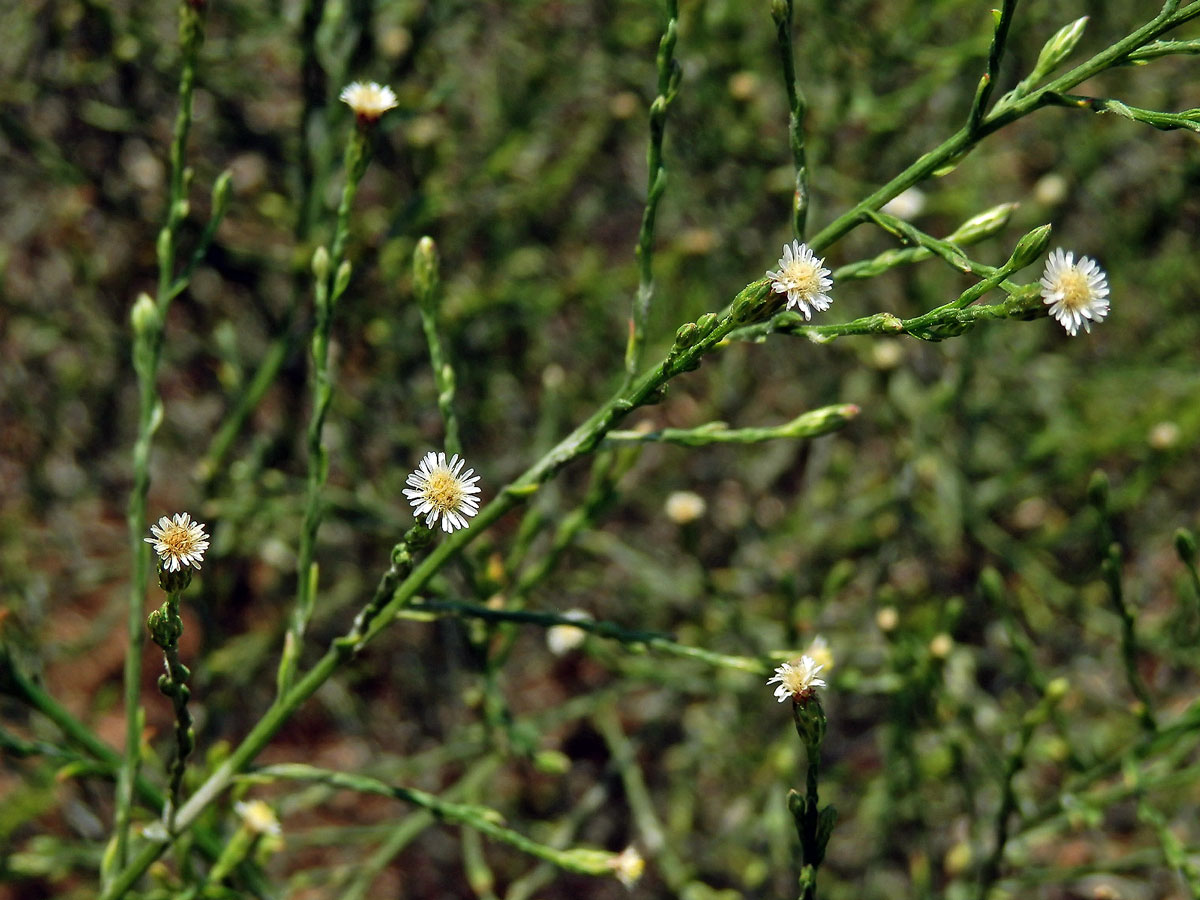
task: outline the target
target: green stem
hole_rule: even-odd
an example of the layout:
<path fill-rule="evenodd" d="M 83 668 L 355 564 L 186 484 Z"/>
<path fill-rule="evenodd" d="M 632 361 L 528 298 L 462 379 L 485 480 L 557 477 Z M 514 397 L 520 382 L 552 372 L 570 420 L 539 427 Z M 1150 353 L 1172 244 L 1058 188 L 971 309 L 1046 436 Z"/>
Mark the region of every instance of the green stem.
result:
<path fill-rule="evenodd" d="M 809 177 L 806 160 L 803 124 L 807 106 L 805 98 L 799 87 L 796 75 L 792 32 L 793 14 L 793 0 L 775 0 L 772 4 L 772 14 L 776 27 L 777 44 L 782 68 L 784 84 L 788 100 L 789 116 L 789 141 L 795 172 L 795 186 L 793 196 L 792 222 L 794 238 L 803 241 L 809 202 Z"/>
<path fill-rule="evenodd" d="M 133 566 L 127 616 L 127 647 L 124 667 L 125 749 L 114 801 L 114 852 L 102 868 L 102 881 L 107 883 L 114 867 L 121 868 L 127 862 L 134 792 L 141 760 L 140 749 L 144 713 L 140 704 L 141 658 L 144 641 L 143 611 L 151 556 L 150 547 L 142 540 L 146 533 L 151 442 L 163 415 L 156 385 L 166 317 L 172 298 L 179 293 L 174 284 L 177 233 L 186 215 L 188 178 L 185 167 L 185 152 L 191 123 L 198 53 L 203 37 L 203 19 L 199 10 L 182 2 L 180 32 L 182 64 L 178 93 L 180 104 L 175 121 L 170 152 L 169 193 L 166 220 L 157 240 L 158 287 L 153 318 L 143 313 L 135 323 L 134 366 L 138 381 L 139 403 L 138 432 L 133 451 L 133 483 L 127 513 Z"/>
<path fill-rule="evenodd" d="M 866 212 L 878 209 L 903 191 L 960 159 L 983 138 L 1050 102 L 1046 94 L 1064 92 L 1110 67 L 1122 63 L 1135 51 L 1164 33 L 1200 15 L 1200 2 L 1193 2 L 1179 10 L 1177 2 L 1168 2 L 1156 17 L 1124 38 L 1058 78 L 1020 98 L 1003 97 L 973 130 L 965 126 L 936 148 L 918 159 L 891 180 L 834 220 L 807 242 L 817 255 L 866 220 Z"/>
<path fill-rule="evenodd" d="M 1152 698 L 1137 668 L 1138 644 L 1134 617 L 1125 600 L 1121 578 L 1122 551 L 1119 544 L 1114 542 L 1109 545 L 1106 556 L 1102 563 L 1102 571 L 1114 609 L 1121 623 L 1121 639 L 1120 644 L 1123 667 L 1130 689 L 1138 701 L 1137 715 L 1142 727 L 1151 733 L 1157 730 Z"/>
<path fill-rule="evenodd" d="M 654 232 L 658 205 L 666 188 L 667 173 L 662 160 L 662 149 L 668 110 L 678 91 L 682 70 L 673 58 L 678 26 L 678 0 L 667 0 L 667 24 L 660 42 L 657 57 L 658 92 L 650 107 L 649 128 L 647 196 L 635 251 L 639 275 L 639 284 L 633 307 L 625 359 L 625 386 L 631 385 L 640 368 L 646 339 L 646 327 L 654 291 L 652 265 Z"/>
<path fill-rule="evenodd" d="M 458 420 L 454 411 L 454 402 L 456 382 L 454 370 L 439 335 L 437 318 L 440 280 L 437 249 L 432 239 L 426 236 L 418 242 L 414 255 L 414 286 L 438 392 L 437 401 L 445 432 L 444 442 L 447 455 L 462 454 Z"/>
<path fill-rule="evenodd" d="M 350 267 L 344 256 L 350 230 L 349 221 L 356 192 L 369 160 L 369 127 L 360 124 L 353 133 L 345 151 L 346 180 L 338 210 L 332 252 L 320 248 L 314 256 L 314 287 L 316 316 L 311 344 L 313 406 L 307 431 L 308 466 L 305 509 L 297 557 L 297 593 L 295 610 L 286 637 L 277 676 L 277 690 L 281 695 L 287 691 L 295 677 L 306 631 L 314 610 L 318 574 L 314 559 L 317 536 L 324 513 L 321 495 L 328 476 L 328 454 L 322 442 L 323 427 L 333 396 L 333 373 L 329 362 L 333 312 L 337 301 L 348 285 Z"/>

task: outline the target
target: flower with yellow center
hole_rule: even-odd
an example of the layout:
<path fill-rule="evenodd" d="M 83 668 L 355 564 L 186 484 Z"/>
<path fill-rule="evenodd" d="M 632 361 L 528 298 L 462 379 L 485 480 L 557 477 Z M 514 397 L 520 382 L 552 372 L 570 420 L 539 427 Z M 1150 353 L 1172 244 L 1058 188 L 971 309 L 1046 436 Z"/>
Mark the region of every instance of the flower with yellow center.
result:
<path fill-rule="evenodd" d="M 465 462 L 456 454 L 447 462 L 445 453 L 435 453 L 431 451 L 425 455 L 416 471 L 406 478 L 410 488 L 403 491 L 413 508 L 415 517 L 426 516 L 426 527 L 432 527 L 440 517 L 443 530 L 449 533 L 468 526 L 467 517 L 474 517 L 478 511 L 479 500 L 475 495 L 481 491 L 476 484 L 481 476 L 473 476 L 473 468 L 462 472 Z"/>
<path fill-rule="evenodd" d="M 787 309 L 797 308 L 809 321 L 813 311 L 825 311 L 833 301 L 829 296 L 833 283 L 830 270 L 823 267 L 823 259 L 817 257 L 806 244 L 793 240 L 790 245 L 785 245 L 779 263 L 779 271 L 766 271 L 766 276 L 772 280 L 773 292 L 787 295 Z"/>
<path fill-rule="evenodd" d="M 262 835 L 279 836 L 281 832 L 280 824 L 274 812 L 268 804 L 261 800 L 237 801 L 234 806 L 235 813 L 240 817 L 245 828 L 253 834 Z"/>
<path fill-rule="evenodd" d="M 143 538 L 145 542 L 152 544 L 161 561 L 162 568 L 167 571 L 178 571 L 181 566 L 193 566 L 198 570 L 209 545 L 208 536 L 204 531 L 204 525 L 191 520 L 189 513 L 176 513 L 173 518 L 161 517 L 157 524 L 151 526 L 152 538 Z"/>
<path fill-rule="evenodd" d="M 645 860 L 634 846 L 629 846 L 619 855 L 612 857 L 609 864 L 615 875 L 626 888 L 632 888 L 641 877 L 645 867 Z"/>
<path fill-rule="evenodd" d="M 810 657 L 804 654 L 796 663 L 784 663 L 775 669 L 773 677 L 766 684 L 779 682 L 774 691 L 774 696 L 781 702 L 789 698 L 803 700 L 812 694 L 816 688 L 826 686 L 826 681 L 815 676 L 824 668 Z"/>
<path fill-rule="evenodd" d="M 355 82 L 342 89 L 339 99 L 351 107 L 357 118 L 365 122 L 375 122 L 386 112 L 397 105 L 397 98 L 392 88 L 373 82 L 367 83 Z"/>
<path fill-rule="evenodd" d="M 1081 324 L 1085 332 L 1090 332 L 1092 322 L 1101 322 L 1109 313 L 1109 289 L 1105 273 L 1094 260 L 1083 255 L 1076 264 L 1073 253 L 1058 248 L 1049 255 L 1041 281 L 1043 302 L 1050 307 L 1050 314 L 1057 319 L 1071 336 L 1075 336 Z"/>

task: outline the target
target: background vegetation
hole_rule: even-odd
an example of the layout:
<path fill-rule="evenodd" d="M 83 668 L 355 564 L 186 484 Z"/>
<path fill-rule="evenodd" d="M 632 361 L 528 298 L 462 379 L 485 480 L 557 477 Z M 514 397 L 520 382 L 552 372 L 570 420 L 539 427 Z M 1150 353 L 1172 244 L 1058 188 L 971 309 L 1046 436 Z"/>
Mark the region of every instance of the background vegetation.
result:
<path fill-rule="evenodd" d="M 994 842 L 1006 766 L 1019 759 L 999 888 L 1009 896 L 1161 898 L 1196 895 L 1200 731 L 1149 747 L 1121 663 L 1121 627 L 1100 569 L 1110 529 L 1125 551 L 1122 578 L 1142 644 L 1135 662 L 1162 724 L 1176 722 L 1196 696 L 1200 598 L 1173 545 L 1176 528 L 1200 526 L 1200 317 L 1196 313 L 1199 160 L 1192 135 L 1065 109 L 1046 109 L 988 140 L 951 173 L 921 185 L 926 205 L 912 221 L 939 236 L 984 208 L 1020 200 L 1009 226 L 974 255 L 999 265 L 1020 233 L 1052 221 L 1055 244 L 1098 258 L 1109 274 L 1114 311 L 1091 335 L 1069 339 L 1053 320 L 990 322 L 950 342 L 848 337 L 823 346 L 789 337 L 726 346 L 631 422 L 667 427 L 772 425 L 831 402 L 862 407 L 850 427 L 812 442 L 642 448 L 526 600 L 532 610 L 580 610 L 630 629 L 670 632 L 680 643 L 755 660 L 804 649 L 819 632 L 833 650 L 822 792 L 841 812 L 821 878 L 826 898 L 971 897 Z M 489 498 L 606 398 L 620 381 L 645 186 L 646 120 L 663 11 L 651 3 L 212 2 L 201 56 L 192 145 L 192 222 L 203 222 L 216 174 L 233 170 L 230 210 L 206 259 L 170 312 L 159 384 L 167 414 L 152 454 L 151 518 L 186 508 L 209 526 L 214 544 L 186 600 L 183 654 L 191 666 L 199 768 L 246 733 L 269 703 L 292 596 L 304 492 L 311 251 L 329 239 L 351 113 L 334 98 L 355 77 L 391 84 L 401 105 L 383 121 L 352 220 L 355 276 L 334 321 L 337 386 L 326 430 L 331 466 L 311 655 L 347 628 L 412 518 L 400 492 L 406 475 L 443 434 L 410 274 L 416 239 L 432 234 L 444 260 L 441 326 L 456 368 L 463 447 Z M 138 291 L 153 289 L 179 62 L 173 4 L 45 0 L 0 8 L 0 252 L 4 270 L 0 311 L 0 566 L 4 639 L 17 663 L 116 748 L 124 741 L 121 675 L 129 562 L 124 516 L 138 408 L 127 313 Z M 453 617 L 397 623 L 303 707 L 259 761 L 308 761 L 439 792 L 455 785 L 540 841 L 640 847 L 650 861 L 638 897 L 794 896 L 795 835 L 784 796 L 803 781 L 803 750 L 761 675 L 594 637 L 565 656 L 549 652 L 543 627 L 522 627 L 504 667 L 482 672 L 480 623 Z M 684 3 L 676 52 L 684 78 L 668 124 L 648 359 L 660 359 L 679 324 L 721 307 L 775 262 L 791 231 L 787 111 L 767 3 Z M 820 227 L 962 124 L 992 37 L 988 4 L 960 0 L 828 1 L 797 9 L 797 73 L 806 95 L 813 227 Z M 369 872 L 374 896 L 621 897 L 620 884 L 555 871 L 389 799 L 282 783 L 255 790 L 278 808 L 286 839 L 266 871 L 292 897 L 334 897 Z M 0 897 L 90 896 L 113 808 L 106 778 L 64 769 L 51 725 L 4 697 Z M 1101 49 L 1156 13 L 1158 5 L 1028 1 L 1015 19 L 1000 90 L 1031 68 L 1044 39 L 1072 18 L 1092 15 L 1076 57 Z M 908 317 L 952 299 L 971 282 L 934 260 L 836 288 L 829 322 L 884 311 Z M 510 513 L 430 586 L 427 597 L 498 604 L 515 589 L 506 561 L 522 517 Z M 1169 58 L 1104 74 L 1086 92 L 1160 110 L 1200 106 L 1191 58 Z M 587 492 L 589 467 L 576 464 L 540 493 L 532 561 Z M 171 705 L 153 690 L 160 655 L 146 649 L 147 747 L 164 758 L 170 750 Z M 1054 677 L 1067 679 L 1066 695 L 1019 755 L 1021 722 Z M 894 247 L 890 236 L 864 226 L 831 249 L 832 267 Z M 278 358 L 279 374 L 240 426 L 234 412 L 264 360 Z M 681 527 L 663 513 L 675 490 L 701 494 L 707 512 Z M 1106 519 L 1087 500 L 1097 469 L 1112 482 Z"/>

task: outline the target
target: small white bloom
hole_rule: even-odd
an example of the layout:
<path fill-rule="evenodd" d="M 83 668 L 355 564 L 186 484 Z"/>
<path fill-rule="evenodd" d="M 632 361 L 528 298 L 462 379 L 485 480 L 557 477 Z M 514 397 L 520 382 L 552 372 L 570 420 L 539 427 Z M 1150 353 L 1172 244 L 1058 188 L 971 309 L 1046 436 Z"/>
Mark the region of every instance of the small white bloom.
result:
<path fill-rule="evenodd" d="M 665 512 L 668 518 L 677 525 L 684 525 L 693 522 L 703 516 L 706 510 L 706 502 L 702 496 L 690 491 L 676 491 L 669 495 L 665 503 Z"/>
<path fill-rule="evenodd" d="M 251 832 L 261 835 L 279 836 L 281 832 L 280 824 L 274 812 L 268 804 L 261 800 L 237 801 L 234 806 L 235 813 L 240 817 L 245 827 Z"/>
<path fill-rule="evenodd" d="M 810 694 L 817 688 L 826 686 L 826 681 L 815 676 L 824 668 L 810 657 L 804 654 L 796 663 L 784 663 L 775 669 L 774 676 L 765 683 L 769 685 L 774 682 L 780 682 L 774 690 L 774 696 L 781 702 L 789 698 L 802 698 Z"/>
<path fill-rule="evenodd" d="M 1084 255 L 1076 264 L 1073 252 L 1065 252 L 1059 248 L 1050 253 L 1041 281 L 1043 302 L 1050 307 L 1050 314 L 1057 319 L 1071 336 L 1075 336 L 1081 324 L 1086 332 L 1090 332 L 1092 322 L 1102 321 L 1109 313 L 1109 289 L 1105 273 L 1096 262 Z"/>
<path fill-rule="evenodd" d="M 922 212 L 926 204 L 926 194 L 914 186 L 906 189 L 881 207 L 881 212 L 906 220 L 911 220 Z"/>
<path fill-rule="evenodd" d="M 455 453 L 448 463 L 445 454 L 431 452 L 426 453 L 417 470 L 408 476 L 407 483 L 412 487 L 403 491 L 413 508 L 415 517 L 426 516 L 426 527 L 432 527 L 440 517 L 443 530 L 449 533 L 468 526 L 467 517 L 474 517 L 478 511 L 480 488 L 476 484 L 481 476 L 473 476 L 473 468 L 462 472 L 464 461 Z"/>
<path fill-rule="evenodd" d="M 643 874 L 645 866 L 644 859 L 636 848 L 629 846 L 620 854 L 612 858 L 609 864 L 617 878 L 627 888 L 632 888 Z"/>
<path fill-rule="evenodd" d="M 819 668 L 828 671 L 834 667 L 834 657 L 827 640 L 824 636 L 816 635 L 804 655 L 810 658 L 819 665 Z"/>
<path fill-rule="evenodd" d="M 191 521 L 189 513 L 176 513 L 173 518 L 161 517 L 157 524 L 151 526 L 152 537 L 142 539 L 153 546 L 155 551 L 162 561 L 163 569 L 174 572 L 179 570 L 181 565 L 192 566 L 199 570 L 205 552 L 209 545 L 208 536 L 204 531 L 204 524 Z"/>
<path fill-rule="evenodd" d="M 359 118 L 371 122 L 377 121 L 383 114 L 397 105 L 397 97 L 391 88 L 374 82 L 367 83 L 353 82 L 342 90 L 339 99 L 348 104 Z"/>
<path fill-rule="evenodd" d="M 830 270 L 823 267 L 823 259 L 817 257 L 806 244 L 793 240 L 790 244 L 784 245 L 783 254 L 778 263 L 779 271 L 766 271 L 766 276 L 772 280 L 773 292 L 787 294 L 787 309 L 798 308 L 804 315 L 806 320 L 811 319 L 813 311 L 825 311 L 832 301 L 829 295 L 833 285 Z"/>
<path fill-rule="evenodd" d="M 546 642 L 549 650 L 556 656 L 560 656 L 583 645 L 588 633 L 583 629 L 573 625 L 563 624 L 556 624 L 547 629 L 546 636 Z M 582 609 L 570 609 L 563 613 L 563 618 L 575 621 L 590 621 L 593 617 Z"/>

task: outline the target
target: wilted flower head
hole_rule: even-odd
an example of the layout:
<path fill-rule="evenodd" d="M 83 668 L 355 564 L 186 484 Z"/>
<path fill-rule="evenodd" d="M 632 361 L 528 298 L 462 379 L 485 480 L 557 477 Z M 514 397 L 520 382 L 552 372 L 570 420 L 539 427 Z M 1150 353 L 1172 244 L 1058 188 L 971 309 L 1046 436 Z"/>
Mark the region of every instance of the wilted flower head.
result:
<path fill-rule="evenodd" d="M 620 854 L 612 858 L 609 864 L 616 876 L 626 888 L 632 888 L 642 875 L 645 867 L 645 861 L 635 847 L 629 846 Z"/>
<path fill-rule="evenodd" d="M 1049 255 L 1041 281 L 1043 302 L 1050 307 L 1050 314 L 1057 319 L 1071 336 L 1075 335 L 1081 324 L 1086 332 L 1090 332 L 1092 322 L 1102 321 L 1109 312 L 1109 289 L 1105 273 L 1096 262 L 1084 255 L 1075 263 L 1073 253 L 1058 248 Z"/>
<path fill-rule="evenodd" d="M 823 666 L 815 662 L 810 656 L 804 655 L 795 663 L 784 663 L 775 669 L 773 677 L 768 680 L 767 684 L 778 682 L 773 695 L 781 702 L 789 698 L 802 699 L 810 695 L 816 688 L 826 686 L 826 681 L 817 677 Z"/>
<path fill-rule="evenodd" d="M 397 97 L 391 88 L 374 82 L 353 82 L 342 90 L 339 99 L 348 104 L 359 119 L 368 122 L 375 122 L 386 112 L 397 105 Z"/>
<path fill-rule="evenodd" d="M 448 533 L 469 526 L 466 517 L 474 517 L 478 511 L 479 500 L 475 495 L 481 491 L 476 484 L 480 477 L 473 476 L 473 468 L 461 473 L 465 462 L 455 453 L 448 463 L 445 454 L 431 452 L 426 453 L 417 470 L 408 476 L 407 483 L 412 487 L 403 491 L 412 506 L 417 517 L 426 516 L 426 527 L 432 527 L 440 517 L 443 530 Z"/>
<path fill-rule="evenodd" d="M 279 836 L 281 832 L 280 824 L 271 807 L 261 799 L 250 801 L 240 801 L 234 804 L 234 811 L 241 819 L 245 827 L 251 832 L 261 835 Z"/>
<path fill-rule="evenodd" d="M 204 525 L 191 520 L 189 513 L 176 513 L 173 518 L 161 517 L 157 524 L 151 526 L 152 538 L 144 538 L 145 542 L 152 544 L 161 561 L 162 569 L 173 572 L 179 570 L 181 566 L 193 566 L 198 570 L 209 545 L 208 536 L 204 531 Z"/>
<path fill-rule="evenodd" d="M 806 244 L 794 240 L 789 244 L 784 245 L 783 254 L 778 263 L 779 271 L 766 271 L 766 276 L 771 279 L 773 292 L 787 294 L 787 309 L 796 308 L 805 315 L 806 320 L 811 319 L 812 311 L 825 311 L 832 301 L 828 294 L 833 285 L 830 270 L 823 268 L 823 259 L 817 257 Z"/>

